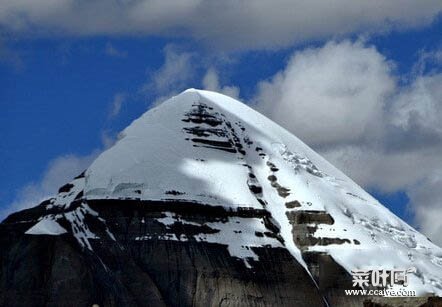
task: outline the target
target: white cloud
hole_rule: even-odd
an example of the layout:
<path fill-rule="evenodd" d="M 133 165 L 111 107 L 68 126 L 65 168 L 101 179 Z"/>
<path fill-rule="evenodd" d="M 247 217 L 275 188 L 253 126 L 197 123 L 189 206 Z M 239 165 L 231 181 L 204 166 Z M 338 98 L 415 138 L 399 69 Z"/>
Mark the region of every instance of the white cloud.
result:
<path fill-rule="evenodd" d="M 436 243 L 442 246 L 442 239 L 440 235 L 442 228 L 442 193 L 440 187 L 442 187 L 442 124 L 440 120 L 442 116 L 442 73 L 433 75 L 417 76 L 412 83 L 404 88 L 397 88 L 397 94 L 391 99 L 391 109 L 385 111 L 384 118 L 387 123 L 385 127 L 385 134 L 377 136 L 375 141 L 357 145 L 337 146 L 326 148 L 323 153 L 326 157 L 361 184 L 367 187 L 374 187 L 381 191 L 392 193 L 400 190 L 405 191 L 410 200 L 411 208 L 415 216 L 415 224 Z M 380 123 L 379 119 L 375 120 Z"/>
<path fill-rule="evenodd" d="M 442 194 L 440 190 L 442 186 L 442 172 L 440 169 L 428 174 L 426 178 L 409 190 L 408 194 L 412 203 L 419 204 L 415 211 L 416 221 L 421 227 L 422 232 L 426 233 L 434 242 L 440 246 L 442 246 L 442 224 L 441 220 L 442 216 Z"/>
<path fill-rule="evenodd" d="M 233 98 L 238 99 L 240 91 L 239 87 L 233 86 L 220 86 L 219 77 L 217 71 L 213 68 L 209 68 L 203 78 L 202 83 L 204 89 L 222 93 Z"/>
<path fill-rule="evenodd" d="M 20 189 L 15 200 L 6 208 L 0 211 L 0 221 L 13 212 L 38 205 L 41 201 L 55 194 L 61 186 L 70 181 L 76 176 L 86 169 L 98 155 L 99 151 L 97 150 L 86 156 L 66 155 L 58 157 L 51 161 L 45 171 L 41 178 L 38 182 L 32 182 Z"/>
<path fill-rule="evenodd" d="M 165 1 L 160 0 L 116 1 L 99 0 L 95 1 L 47 0 L 40 1 L 26 0 L 18 0 L 14 1 L 0 0 L 0 27 L 14 33 L 25 33 L 29 32 L 40 35 L 57 34 L 61 33 L 76 35 L 104 35 L 109 34 L 120 35 L 169 35 L 194 38 L 211 46 L 235 49 L 274 48 L 308 40 L 325 38 L 362 31 L 385 31 L 389 29 L 401 30 L 428 24 L 441 12 L 442 4 L 439 0 L 399 0 L 381 1 L 347 0 L 325 1 L 314 0 L 244 1 L 177 0 Z"/>
<path fill-rule="evenodd" d="M 261 82 L 255 99 L 256 107 L 281 124 L 312 146 L 330 161 L 360 184 L 367 188 L 375 188 L 386 193 L 405 191 L 411 200 L 411 207 L 416 217 L 416 223 L 423 232 L 441 244 L 440 233 L 442 229 L 442 192 L 436 187 L 441 184 L 442 160 L 442 75 L 434 64 L 429 70 L 425 61 L 438 61 L 439 51 L 422 55 L 411 75 L 401 78 L 396 75 L 391 63 L 374 48 L 359 42 L 354 43 L 344 41 L 339 43 L 331 42 L 320 48 L 303 50 L 295 53 L 285 69 L 277 74 L 269 81 Z M 409 84 L 398 85 L 396 79 L 409 79 Z"/>
<path fill-rule="evenodd" d="M 382 55 L 378 53 L 374 47 L 367 47 L 362 43 L 345 41 L 340 43 L 330 42 L 320 48 L 303 50 L 294 54 L 284 71 L 278 73 L 269 81 L 261 82 L 256 100 L 259 108 L 273 119 L 306 140 L 313 145 L 330 143 L 357 142 L 364 138 L 379 133 L 379 123 L 382 123 L 382 115 L 386 97 L 391 94 L 395 86 L 395 82 L 391 75 L 391 66 Z"/>
<path fill-rule="evenodd" d="M 429 132 L 432 131 L 438 134 L 442 134 L 442 73 L 425 76 L 418 76 L 411 86 L 403 90 L 398 96 L 393 108 L 392 112 L 394 124 L 408 130 L 414 128 L 418 128 Z"/>

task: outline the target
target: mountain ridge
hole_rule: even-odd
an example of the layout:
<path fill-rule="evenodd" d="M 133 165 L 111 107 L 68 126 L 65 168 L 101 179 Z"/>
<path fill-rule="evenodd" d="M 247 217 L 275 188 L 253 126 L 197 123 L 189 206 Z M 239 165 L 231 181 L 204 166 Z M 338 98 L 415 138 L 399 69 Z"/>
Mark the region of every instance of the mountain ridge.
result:
<path fill-rule="evenodd" d="M 171 252 L 164 258 L 177 257 L 180 267 L 175 273 L 188 270 L 187 261 L 201 263 L 192 269 L 199 278 L 208 265 L 214 272 L 222 270 L 227 281 L 249 279 L 264 275 L 275 283 L 279 275 L 286 281 L 275 287 L 279 291 L 293 282 L 303 289 L 310 289 L 309 298 L 319 304 L 344 302 L 361 303 L 359 298 L 344 297 L 343 289 L 352 289 L 350 273 L 354 269 L 392 269 L 416 267 L 417 273 L 411 275 L 408 290 L 414 290 L 420 295 L 442 294 L 442 250 L 383 206 L 349 178 L 286 130 L 244 104 L 218 93 L 189 89 L 147 112 L 124 130 L 116 144 L 98 157 L 86 171 L 59 189 L 59 194 L 35 208 L 11 215 L 1 224 L 4 234 L 11 232 L 25 242 L 46 238 L 67 240 L 69 247 L 88 255 L 87 262 L 96 259 L 89 274 L 111 285 L 122 284 L 126 290 L 130 285 L 114 276 L 114 271 L 105 259 L 115 259 L 121 256 L 138 267 L 143 263 L 137 278 L 148 281 L 154 304 L 176 305 L 203 295 L 196 290 L 190 294 L 166 290 L 159 271 L 152 270 L 137 250 L 146 250 L 151 254 L 159 251 L 151 246 L 179 251 L 188 249 L 193 256 L 187 260 Z M 301 304 L 300 290 L 286 293 L 290 299 L 280 301 L 272 290 L 265 292 L 259 277 L 252 292 L 260 293 L 254 303 L 264 300 L 267 304 Z M 232 304 L 242 303 L 249 293 L 223 286 L 225 296 L 233 295 Z M 223 298 L 203 296 L 192 304 L 216 304 Z M 206 263 L 203 253 L 208 253 L 231 268 Z M 171 272 L 170 263 L 153 260 L 164 271 Z M 179 289 L 194 285 L 193 281 L 180 281 Z M 291 273 L 282 273 L 283 262 L 293 268 Z M 175 295 L 177 300 L 167 301 L 164 292 Z M 15 244 L 4 238 L 10 252 Z M 115 297 L 127 303 L 130 295 L 120 298 L 114 292 Z M 266 271 L 262 264 L 273 266 L 273 271 Z M 137 286 L 130 291 L 143 291 Z M 272 264 L 272 255 L 278 259 Z M 103 268 L 95 268 L 100 262 Z M 214 251 L 224 256 L 215 256 Z M 136 294 L 137 300 L 143 297 Z"/>

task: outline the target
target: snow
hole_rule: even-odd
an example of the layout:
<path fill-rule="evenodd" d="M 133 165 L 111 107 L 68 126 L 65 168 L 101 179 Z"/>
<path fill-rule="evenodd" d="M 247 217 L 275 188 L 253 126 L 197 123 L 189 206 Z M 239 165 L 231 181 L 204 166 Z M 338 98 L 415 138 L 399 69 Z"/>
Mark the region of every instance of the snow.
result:
<path fill-rule="evenodd" d="M 56 214 L 48 214 L 41 217 L 37 223 L 25 232 L 26 234 L 37 235 L 60 235 L 68 232 L 72 234 L 82 248 L 86 248 L 93 252 L 93 249 L 89 239 L 100 239 L 97 235 L 90 230 L 85 220 L 86 215 L 94 216 L 101 222 L 103 223 L 106 234 L 111 240 L 116 241 L 114 236 L 107 227 L 105 220 L 99 217 L 98 213 L 89 207 L 86 202 L 80 200 L 81 204 L 74 208 L 68 208 L 73 204 L 58 204 L 68 209 L 62 213 Z M 58 222 L 61 220 L 66 222 L 71 226 L 69 231 L 62 227 Z M 54 204 L 59 197 L 55 197 L 53 202 Z M 53 204 L 49 205 L 49 209 L 55 205 Z"/>
<path fill-rule="evenodd" d="M 98 216 L 98 213 L 91 209 L 86 203 L 82 203 L 82 205 L 73 210 L 68 212 L 64 215 L 66 219 L 70 222 L 72 228 L 72 232 L 74 236 L 77 240 L 81 246 L 88 248 L 89 250 L 93 250 L 91 245 L 88 239 L 99 239 L 99 237 L 92 232 L 90 230 L 84 219 L 87 214 L 95 216 Z M 111 239 L 115 240 L 112 234 Z"/>
<path fill-rule="evenodd" d="M 49 218 L 46 218 L 41 220 L 24 233 L 31 235 L 60 235 L 68 232 L 63 228 L 58 222 L 54 220 Z"/>
<path fill-rule="evenodd" d="M 205 234 L 200 234 L 192 236 L 196 241 L 215 243 L 226 245 L 231 256 L 243 259 L 246 266 L 251 267 L 249 260 L 252 259 L 258 262 L 259 258 L 252 249 L 252 247 L 260 247 L 264 246 L 277 247 L 284 247 L 276 238 L 261 236 L 263 237 L 256 236 L 256 232 L 264 233 L 269 230 L 263 224 L 262 219 L 252 218 L 230 217 L 228 221 L 210 222 L 200 224 L 186 220 L 170 212 L 166 212 L 166 217 L 160 218 L 157 221 L 168 227 L 178 222 L 184 224 L 198 226 L 206 226 L 218 232 Z M 170 233 L 171 240 L 182 241 L 190 240 L 187 236 L 183 235 L 179 238 Z M 143 239 L 152 239 L 152 237 L 146 237 Z M 139 241 L 144 238 L 138 238 Z"/>
<path fill-rule="evenodd" d="M 58 193 L 53 199 L 50 206 L 55 206 L 59 207 L 68 208 L 84 189 L 85 181 L 84 177 L 80 177 L 75 179 L 68 184 L 72 187 L 68 190 L 70 191 L 62 192 Z"/>
<path fill-rule="evenodd" d="M 242 259 L 250 267 L 249 259 L 259 260 L 250 247 L 266 246 L 285 247 L 305 267 L 300 248 L 294 243 L 291 224 L 286 212 L 308 211 L 323 212 L 333 217 L 334 224 L 318 224 L 314 237 L 348 239 L 342 244 L 317 245 L 305 247 L 310 250 L 328 253 L 349 272 L 354 269 L 377 268 L 386 269 L 416 267 L 418 272 L 412 276 L 408 290 L 416 290 L 419 294 L 430 293 L 442 294 L 442 249 L 432 243 L 425 237 L 397 217 L 349 178 L 289 132 L 251 108 L 229 97 L 213 92 L 190 89 L 172 98 L 147 112 L 125 129 L 116 144 L 101 154 L 86 171 L 85 178 L 75 179 L 69 192 L 59 193 L 50 206 L 69 206 L 82 190 L 84 202 L 91 199 L 131 199 L 194 202 L 210 206 L 222 206 L 232 211 L 242 207 L 265 210 L 269 212 L 283 239 L 284 245 L 275 239 L 255 236 L 255 231 L 265 231 L 260 219 L 231 217 L 227 222 L 205 223 L 219 232 L 213 234 L 195 235 L 193 240 L 225 244 L 231 255 Z M 84 212 L 76 210 L 66 216 L 73 225 L 81 225 L 75 236 L 85 247 L 90 248 L 89 239 L 97 238 L 83 223 Z M 157 220 L 168 227 L 180 218 L 168 212 L 166 216 Z M 189 240 L 171 233 L 159 238 L 166 240 Z M 301 205 L 290 209 L 285 204 L 296 200 Z M 147 234 L 135 240 L 149 240 L 155 235 Z M 43 225 L 36 228 L 44 229 Z"/>

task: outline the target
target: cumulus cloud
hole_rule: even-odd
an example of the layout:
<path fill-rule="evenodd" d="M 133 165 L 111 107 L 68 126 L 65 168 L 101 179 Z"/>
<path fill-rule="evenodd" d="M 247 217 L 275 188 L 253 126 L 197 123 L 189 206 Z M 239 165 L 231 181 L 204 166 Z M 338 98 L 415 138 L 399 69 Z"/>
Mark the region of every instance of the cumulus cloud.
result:
<path fill-rule="evenodd" d="M 441 2 L 437 0 L 350 1 L 346 0 L 326 1 L 309 0 L 251 1 L 243 1 L 238 5 L 238 1 L 182 0 L 163 1 L 159 0 L 111 1 L 101 0 L 94 1 L 48 0 L 39 1 L 25 0 L 15 1 L 1 0 L 0 5 L 0 26 L 12 33 L 35 33 L 41 35 L 56 34 L 87 35 L 108 34 L 123 35 L 127 34 L 164 35 L 191 37 L 212 46 L 230 48 L 271 48 L 290 45 L 298 42 L 360 31 L 385 31 L 389 29 L 404 29 L 428 24 L 439 14 L 442 8 Z"/>
<path fill-rule="evenodd" d="M 304 140 L 365 188 L 374 188 L 386 193 L 405 191 L 410 199 L 412 209 L 416 217 L 416 224 L 431 238 L 441 245 L 442 213 L 441 191 L 435 187 L 441 183 L 442 165 L 442 90 L 442 75 L 437 65 L 431 65 L 432 69 L 425 69 L 427 60 L 438 61 L 438 52 L 424 53 L 409 76 L 407 84 L 400 84 L 392 63 L 373 47 L 360 42 L 330 42 L 319 48 L 302 50 L 295 53 L 283 71 L 279 72 L 269 80 L 260 83 L 254 101 L 257 108 Z"/>
<path fill-rule="evenodd" d="M 55 194 L 60 186 L 72 180 L 76 176 L 86 169 L 90 164 L 98 155 L 99 151 L 97 150 L 86 156 L 66 155 L 58 157 L 51 161 L 41 178 L 38 182 L 32 182 L 23 187 L 17 194 L 17 198 L 9 206 L 4 209 L 0 210 L 0 221 L 13 212 L 38 205 L 41 201 Z"/>
<path fill-rule="evenodd" d="M 203 78 L 202 83 L 204 89 L 214 91 L 225 94 L 225 95 L 238 99 L 240 91 L 239 87 L 233 86 L 221 86 L 220 84 L 219 77 L 217 71 L 213 68 L 209 68 Z"/>
<path fill-rule="evenodd" d="M 442 73 L 436 74 L 415 76 L 414 81 L 403 87 L 397 87 L 395 94 L 389 98 L 388 107 L 384 109 L 382 117 L 371 119 L 385 128 L 370 142 L 362 142 L 358 144 L 346 144 L 342 146 L 322 146 L 323 150 L 326 156 L 337 163 L 360 183 L 365 186 L 371 186 L 386 192 L 391 192 L 401 189 L 407 189 L 430 176 L 435 171 L 442 169 L 442 124 L 440 120 L 442 116 L 442 92 L 440 88 L 442 81 Z M 362 160 L 364 167 L 359 167 Z M 435 190 L 435 194 L 440 192 Z"/>
<path fill-rule="evenodd" d="M 318 145 L 355 142 L 379 133 L 379 125 L 385 104 L 385 99 L 394 90 L 395 82 L 391 75 L 391 66 L 385 58 L 372 47 L 367 47 L 361 42 L 344 41 L 340 43 L 330 42 L 321 48 L 309 49 L 295 53 L 289 62 L 285 70 L 277 74 L 269 81 L 260 82 L 256 100 L 259 108 L 273 119 L 309 142 L 313 145 Z"/>

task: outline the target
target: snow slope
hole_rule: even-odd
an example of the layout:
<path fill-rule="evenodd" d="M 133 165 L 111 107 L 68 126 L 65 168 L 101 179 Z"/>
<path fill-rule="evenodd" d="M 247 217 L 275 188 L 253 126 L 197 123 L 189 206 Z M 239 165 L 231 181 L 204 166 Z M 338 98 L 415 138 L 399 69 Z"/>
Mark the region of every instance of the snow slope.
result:
<path fill-rule="evenodd" d="M 209 223 L 220 232 L 197 237 L 198 241 L 215 242 L 227 245 L 232 256 L 242 258 L 249 267 L 248 259 L 259 259 L 249 247 L 266 245 L 285 246 L 296 259 L 307 268 L 301 255 L 303 251 L 310 250 L 328 253 L 349 272 L 354 269 L 405 269 L 416 266 L 418 272 L 411 276 L 409 290 L 417 290 L 419 294 L 428 293 L 442 294 L 442 250 L 387 209 L 350 179 L 286 130 L 244 104 L 226 96 L 213 92 L 190 89 L 147 112 L 123 131 L 117 143 L 98 157 L 85 173 L 85 177 L 73 183 L 74 191 L 83 190 L 85 200 L 98 199 L 129 199 L 197 202 L 205 205 L 222 206 L 234 211 L 246 208 L 267 210 L 271 215 L 272 224 L 279 229 L 282 239 L 255 236 L 255 231 L 266 231 L 260 219 L 232 219 L 225 223 Z M 292 215 L 303 213 L 326 216 L 328 220 L 315 224 L 314 236 L 324 243 L 301 246 L 294 240 Z M 54 234 L 64 232 L 55 225 L 45 221 L 36 231 L 31 229 L 30 233 L 39 234 L 47 228 Z M 69 197 L 76 197 L 74 193 L 55 198 L 50 206 L 69 206 Z M 170 214 L 157 220 L 167 226 L 179 220 L 179 216 Z M 171 235 L 162 239 L 169 240 L 188 240 Z M 149 240 L 148 235 L 136 240 Z M 89 233 L 88 238 L 95 237 Z"/>

